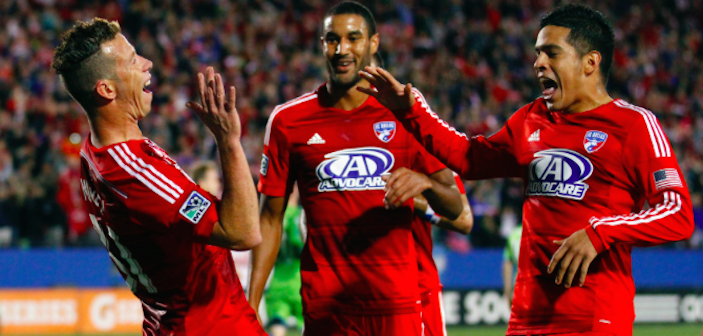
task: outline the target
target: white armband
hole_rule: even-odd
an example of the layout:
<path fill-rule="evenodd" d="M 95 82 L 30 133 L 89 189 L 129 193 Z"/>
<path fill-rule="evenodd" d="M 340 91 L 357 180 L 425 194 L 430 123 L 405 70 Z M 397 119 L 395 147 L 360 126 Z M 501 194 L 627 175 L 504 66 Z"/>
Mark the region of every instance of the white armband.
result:
<path fill-rule="evenodd" d="M 425 212 L 424 219 L 434 225 L 436 225 L 440 222 L 441 218 L 441 217 L 437 215 L 433 209 L 431 208 L 429 204 L 428 204 Z"/>

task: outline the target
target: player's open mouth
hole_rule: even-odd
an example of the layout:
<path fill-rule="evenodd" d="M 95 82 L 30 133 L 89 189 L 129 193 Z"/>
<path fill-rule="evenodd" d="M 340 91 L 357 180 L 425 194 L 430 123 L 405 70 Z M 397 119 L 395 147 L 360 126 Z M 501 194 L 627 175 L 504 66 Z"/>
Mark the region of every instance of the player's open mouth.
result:
<path fill-rule="evenodd" d="M 337 72 L 346 72 L 351 69 L 351 68 L 354 63 L 354 61 L 350 60 L 338 60 L 335 65 L 335 70 L 336 68 Z"/>
<path fill-rule="evenodd" d="M 558 86 L 557 82 L 549 78 L 545 77 L 542 77 L 538 80 L 540 81 L 540 85 L 542 89 L 542 94 L 543 98 L 547 100 L 551 99 L 557 90 Z"/>
<path fill-rule="evenodd" d="M 149 93 L 151 93 L 151 91 L 147 88 L 150 84 L 151 83 L 150 79 L 148 80 L 144 83 L 142 90 L 144 90 L 142 91 L 148 94 Z"/>

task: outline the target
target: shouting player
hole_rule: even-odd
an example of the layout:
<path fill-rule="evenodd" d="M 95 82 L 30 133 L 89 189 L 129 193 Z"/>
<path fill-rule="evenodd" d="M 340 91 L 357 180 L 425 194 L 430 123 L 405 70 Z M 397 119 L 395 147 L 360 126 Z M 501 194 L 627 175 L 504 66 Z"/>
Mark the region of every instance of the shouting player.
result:
<path fill-rule="evenodd" d="M 206 77 L 198 73 L 201 104 L 188 103 L 215 136 L 222 162 L 224 187 L 221 201 L 196 185 L 163 150 L 143 136 L 137 122 L 151 111 L 152 94 L 148 89 L 152 62 L 140 56 L 122 34 L 117 23 L 95 18 L 90 22 L 80 22 L 64 35 L 62 44 L 56 49 L 52 65 L 56 69 L 70 94 L 86 111 L 91 131 L 82 148 L 81 184 L 89 209 L 89 216 L 115 264 L 135 295 L 141 300 L 144 314 L 143 335 L 223 335 L 235 332 L 239 335 L 265 335 L 246 299 L 233 267 L 229 249 L 250 249 L 261 241 L 257 217 L 256 192 L 244 152 L 240 143 L 241 126 L 235 106 L 235 88 L 230 86 L 227 99 L 221 77 L 209 67 Z"/>
<path fill-rule="evenodd" d="M 279 106 L 273 111 L 267 125 L 259 186 L 262 195 L 261 202 L 262 244 L 254 249 L 249 299 L 252 307 L 258 307 L 265 284 L 276 258 L 281 236 L 281 224 L 287 198 L 295 181 L 298 185 L 301 201 L 307 217 L 308 236 L 301 257 L 302 301 L 306 335 L 421 335 L 417 261 L 412 232 L 412 197 L 421 193 L 436 211 L 455 219 L 463 208 L 450 171 L 425 151 L 413 137 L 398 124 L 392 113 L 373 98 L 355 90 L 369 85 L 357 72 L 369 64 L 379 45 L 374 19 L 367 8 L 355 2 L 342 2 L 326 13 L 323 24 L 322 49 L 326 58 L 329 81 L 314 91 Z M 384 175 L 392 172 L 406 188 L 386 201 Z M 408 174 L 411 169 L 422 174 Z"/>
<path fill-rule="evenodd" d="M 631 335 L 634 318 L 633 300 L 635 292 L 631 267 L 632 246 L 650 246 L 689 238 L 693 229 L 690 197 L 672 149 L 654 114 L 646 109 L 610 97 L 605 88 L 612 61 L 614 39 L 612 29 L 600 13 L 581 5 L 566 5 L 543 17 L 535 47 L 536 57 L 534 70 L 542 90 L 542 97 L 518 110 L 499 132 L 488 138 L 481 136 L 470 139 L 451 128 L 431 111 L 421 94 L 408 85 L 399 84 L 386 70 L 369 68 L 361 73 L 376 89 L 358 88 L 387 106 L 431 153 L 467 179 L 481 179 L 499 177 L 520 177 L 524 178 L 526 198 L 523 211 L 523 231 L 512 312 L 507 333 L 511 335 L 577 334 L 582 335 Z"/>

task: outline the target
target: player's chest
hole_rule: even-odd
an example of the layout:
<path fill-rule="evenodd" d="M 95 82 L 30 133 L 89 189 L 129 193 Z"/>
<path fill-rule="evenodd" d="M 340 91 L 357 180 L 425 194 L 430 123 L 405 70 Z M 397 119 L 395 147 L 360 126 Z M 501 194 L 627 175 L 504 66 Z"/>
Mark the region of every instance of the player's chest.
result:
<path fill-rule="evenodd" d="M 321 180 L 338 178 L 345 179 L 353 179 L 366 178 L 366 181 L 380 180 L 381 175 L 401 166 L 410 167 L 413 155 L 416 151 L 412 143 L 413 139 L 404 129 L 400 123 L 391 116 L 381 115 L 372 115 L 367 117 L 343 118 L 330 119 L 325 122 L 298 125 L 290 134 L 291 160 L 292 168 L 316 174 Z"/>
<path fill-rule="evenodd" d="M 516 134 L 516 155 L 520 165 L 526 169 L 527 187 L 527 195 L 549 195 L 581 200 L 590 186 L 596 183 L 611 183 L 614 175 L 618 175 L 623 166 L 621 158 L 624 138 L 623 130 L 615 125 L 604 122 L 567 122 L 563 120 L 552 120 L 545 118 L 529 118 L 524 122 L 523 132 Z"/>

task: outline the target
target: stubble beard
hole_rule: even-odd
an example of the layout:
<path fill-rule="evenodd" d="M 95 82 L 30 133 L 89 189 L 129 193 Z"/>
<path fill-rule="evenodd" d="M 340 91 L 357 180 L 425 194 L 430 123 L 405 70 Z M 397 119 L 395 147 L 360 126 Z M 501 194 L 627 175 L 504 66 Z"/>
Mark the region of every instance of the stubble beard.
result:
<path fill-rule="evenodd" d="M 328 71 L 330 79 L 332 86 L 335 90 L 340 90 L 345 91 L 350 89 L 358 83 L 362 79 L 359 75 L 359 71 L 365 69 L 365 67 L 370 65 L 371 55 L 369 50 L 360 60 L 359 64 L 350 78 L 346 80 L 341 78 L 340 74 L 336 74 L 331 64 L 328 61 Z"/>

